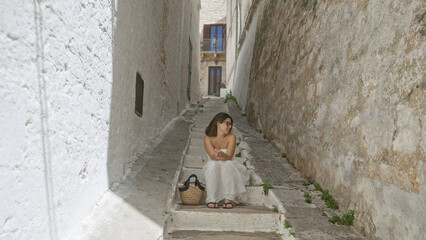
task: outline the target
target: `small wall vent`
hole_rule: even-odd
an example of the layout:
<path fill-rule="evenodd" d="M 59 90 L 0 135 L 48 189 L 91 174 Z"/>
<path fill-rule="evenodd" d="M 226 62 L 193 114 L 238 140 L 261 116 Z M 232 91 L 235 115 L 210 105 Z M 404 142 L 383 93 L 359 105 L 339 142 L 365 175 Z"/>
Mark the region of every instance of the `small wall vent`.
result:
<path fill-rule="evenodd" d="M 136 87 L 135 106 L 135 113 L 140 117 L 142 117 L 143 113 L 143 104 L 144 86 L 144 82 L 140 74 L 138 73 L 136 73 Z"/>

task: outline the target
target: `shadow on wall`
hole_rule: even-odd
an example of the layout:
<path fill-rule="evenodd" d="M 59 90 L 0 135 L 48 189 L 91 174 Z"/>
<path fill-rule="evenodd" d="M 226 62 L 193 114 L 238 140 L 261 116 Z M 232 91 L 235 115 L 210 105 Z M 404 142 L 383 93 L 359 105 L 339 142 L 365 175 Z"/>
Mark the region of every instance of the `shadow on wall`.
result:
<path fill-rule="evenodd" d="M 164 127 L 178 114 L 185 108 L 187 97 L 186 89 L 187 79 L 187 69 L 183 70 L 183 66 L 187 67 L 188 37 L 179 27 L 189 15 L 182 12 L 190 1 L 181 2 L 155 1 L 134 1 L 119 3 L 112 1 L 112 50 L 113 54 L 112 69 L 113 80 L 111 98 L 109 136 L 107 159 L 108 183 L 114 194 L 126 202 L 115 209 L 121 214 L 127 214 L 125 222 L 121 223 L 119 219 L 114 219 L 118 224 L 126 224 L 125 229 L 134 224 L 135 229 L 139 229 L 141 222 L 147 222 L 156 232 L 164 223 L 164 219 L 156 211 L 159 205 L 166 203 L 167 196 L 161 196 L 162 192 L 168 193 L 171 184 L 162 180 L 172 178 L 175 172 L 170 169 L 177 169 L 181 155 L 170 156 L 170 152 L 186 147 L 186 134 L 178 134 L 173 130 L 162 137 L 158 137 Z M 189 132 L 189 123 L 178 119 L 175 123 L 179 131 Z M 169 171 L 161 170 L 162 161 L 174 162 L 177 166 L 171 166 Z M 108 226 L 107 231 L 114 235 L 114 230 L 123 231 L 119 226 Z M 160 138 L 174 141 L 156 146 L 155 142 Z M 155 189 L 150 189 L 145 181 L 156 181 Z M 143 152 L 143 160 L 139 155 Z M 171 22 L 177 23 L 172 27 Z M 197 38 L 191 42 L 198 42 Z M 125 187 L 132 185 L 131 189 Z M 193 77 L 198 80 L 198 75 Z M 125 179 L 119 180 L 126 175 Z"/>
<path fill-rule="evenodd" d="M 135 89 L 139 87 L 142 91 L 150 88 L 147 74 L 150 62 L 141 68 L 141 65 L 146 64 L 139 55 L 145 55 L 145 57 L 152 57 L 149 61 L 154 62 L 158 60 L 155 56 L 149 56 L 150 52 L 155 52 L 156 49 L 147 50 L 143 45 L 147 44 L 153 48 L 152 44 L 144 42 L 145 39 L 140 32 L 149 32 L 155 38 L 155 33 L 150 32 L 151 26 L 142 26 L 135 21 L 135 16 L 140 16 L 139 21 L 145 21 L 141 14 L 147 14 L 143 11 L 137 12 L 137 8 L 143 5 L 148 8 L 152 6 L 152 1 L 148 1 L 138 4 L 133 1 L 123 2 L 112 1 L 112 20 L 112 82 L 110 110 L 107 161 L 107 174 L 109 186 L 119 201 L 124 200 L 123 204 L 117 205 L 115 211 L 123 213 L 127 213 L 133 209 L 130 219 L 134 219 L 140 223 L 145 219 L 150 219 L 150 226 L 144 226 L 148 229 L 158 229 L 161 222 L 155 220 L 141 208 L 139 202 L 147 196 L 136 195 L 128 195 L 128 191 L 123 191 L 122 186 L 126 186 L 126 179 L 121 178 L 129 174 L 130 167 L 134 169 L 139 166 L 131 165 L 145 144 L 145 140 L 153 136 L 153 131 L 141 131 L 147 126 L 155 128 L 146 111 L 148 106 L 142 101 L 148 97 L 142 95 L 136 110 Z M 121 230 L 107 223 L 103 223 L 96 228 L 102 229 L 101 236 L 114 236 Z M 121 220 L 119 214 L 115 220 L 122 221 L 122 227 L 126 228 L 132 223 Z M 115 223 L 113 225 L 120 225 Z"/>
<path fill-rule="evenodd" d="M 53 191 L 51 155 L 49 136 L 48 113 L 48 109 L 46 87 L 46 80 L 41 71 L 45 69 L 44 62 L 45 57 L 44 54 L 43 25 L 43 17 L 42 10 L 39 4 L 34 0 L 34 18 L 36 37 L 36 45 L 37 59 L 36 63 L 38 84 L 39 90 L 38 95 L 40 106 L 40 113 L 42 153 L 44 170 L 44 182 L 46 191 L 47 207 L 47 213 L 49 225 L 49 233 L 50 239 L 57 239 L 58 234 L 57 231 L 57 225 Z"/>

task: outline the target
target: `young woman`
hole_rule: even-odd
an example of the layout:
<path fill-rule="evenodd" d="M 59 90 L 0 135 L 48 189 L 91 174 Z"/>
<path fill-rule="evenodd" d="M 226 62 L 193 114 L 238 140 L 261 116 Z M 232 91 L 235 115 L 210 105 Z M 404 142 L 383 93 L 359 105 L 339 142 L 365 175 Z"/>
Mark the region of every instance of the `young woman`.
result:
<path fill-rule="evenodd" d="M 210 208 L 218 208 L 218 202 L 224 200 L 223 208 L 229 209 L 233 207 L 233 203 L 239 203 L 239 197 L 246 191 L 245 184 L 249 178 L 249 173 L 244 165 L 233 159 L 236 146 L 236 136 L 230 133 L 232 129 L 233 121 L 229 114 L 221 112 L 219 113 L 212 119 L 205 132 L 204 143 L 205 148 L 208 155 L 208 161 L 203 168 L 206 183 L 207 201 L 207 206 Z"/>

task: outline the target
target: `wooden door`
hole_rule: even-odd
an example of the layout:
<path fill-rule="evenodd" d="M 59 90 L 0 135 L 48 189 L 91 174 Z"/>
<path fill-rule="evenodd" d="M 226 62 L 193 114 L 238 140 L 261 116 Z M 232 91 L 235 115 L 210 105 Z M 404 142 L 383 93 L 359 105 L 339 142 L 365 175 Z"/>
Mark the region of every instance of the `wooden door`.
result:
<path fill-rule="evenodd" d="M 213 66 L 215 67 L 209 67 L 209 76 L 208 83 L 209 81 L 208 88 L 208 95 L 219 96 L 220 94 L 221 81 L 222 73 L 222 67 L 218 66 Z"/>

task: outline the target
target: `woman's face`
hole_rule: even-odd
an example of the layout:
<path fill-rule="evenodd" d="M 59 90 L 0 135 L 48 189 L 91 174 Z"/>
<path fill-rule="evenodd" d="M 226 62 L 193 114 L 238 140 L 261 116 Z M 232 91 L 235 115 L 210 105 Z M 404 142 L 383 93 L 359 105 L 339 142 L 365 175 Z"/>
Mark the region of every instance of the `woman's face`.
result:
<path fill-rule="evenodd" d="M 229 133 L 232 127 L 232 122 L 230 118 L 226 118 L 222 123 L 217 122 L 218 126 L 218 131 L 220 131 L 226 134 L 230 134 Z"/>

